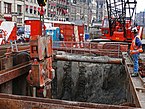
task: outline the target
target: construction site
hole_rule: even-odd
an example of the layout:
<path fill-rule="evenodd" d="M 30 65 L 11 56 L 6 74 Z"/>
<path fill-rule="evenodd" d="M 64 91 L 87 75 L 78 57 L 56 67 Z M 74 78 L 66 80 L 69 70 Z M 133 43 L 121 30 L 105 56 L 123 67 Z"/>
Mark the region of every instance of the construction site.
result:
<path fill-rule="evenodd" d="M 38 4 L 41 8 L 40 15 L 40 20 L 25 20 L 25 28 L 26 32 L 24 36 L 18 39 L 17 32 L 17 28 L 14 22 L 0 21 L 0 93 L 0 109 L 135 109 L 145 109 L 145 46 L 144 27 L 132 23 L 132 18 L 137 4 L 137 0 L 120 0 L 122 1 L 114 0 L 115 1 L 106 0 L 108 12 L 108 17 L 104 18 L 101 29 L 102 35 L 97 39 L 85 40 L 84 35 L 84 24 L 76 24 L 73 22 L 54 21 L 44 22 L 44 13 L 43 8 L 45 5 L 45 1 L 38 0 Z M 136 77 L 132 77 L 130 73 L 133 73 L 134 64 L 133 59 L 130 53 L 130 45 L 135 35 L 130 31 L 135 25 L 138 30 L 138 35 L 141 39 L 143 51 L 139 57 L 139 75 Z M 129 14 L 129 18 L 125 16 Z M 53 28 L 49 26 L 53 24 Z"/>

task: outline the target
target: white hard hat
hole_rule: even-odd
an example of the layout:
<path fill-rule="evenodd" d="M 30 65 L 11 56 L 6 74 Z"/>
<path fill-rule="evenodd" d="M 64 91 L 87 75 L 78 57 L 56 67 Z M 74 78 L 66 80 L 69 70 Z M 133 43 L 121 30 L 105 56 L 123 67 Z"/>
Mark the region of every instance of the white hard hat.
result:
<path fill-rule="evenodd" d="M 132 28 L 131 32 L 137 33 L 138 32 L 137 27 L 133 27 L 135 28 Z"/>

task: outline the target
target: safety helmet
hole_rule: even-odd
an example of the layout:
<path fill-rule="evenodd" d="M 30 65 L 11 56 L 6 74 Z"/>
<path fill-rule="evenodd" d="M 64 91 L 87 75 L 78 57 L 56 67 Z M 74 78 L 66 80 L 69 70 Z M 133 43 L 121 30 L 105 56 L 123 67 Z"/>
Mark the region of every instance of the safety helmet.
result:
<path fill-rule="evenodd" d="M 135 28 L 132 28 L 131 32 L 135 33 L 139 32 L 138 31 L 137 27 L 133 27 Z"/>
<path fill-rule="evenodd" d="M 61 33 L 63 33 L 63 30 L 61 30 Z"/>

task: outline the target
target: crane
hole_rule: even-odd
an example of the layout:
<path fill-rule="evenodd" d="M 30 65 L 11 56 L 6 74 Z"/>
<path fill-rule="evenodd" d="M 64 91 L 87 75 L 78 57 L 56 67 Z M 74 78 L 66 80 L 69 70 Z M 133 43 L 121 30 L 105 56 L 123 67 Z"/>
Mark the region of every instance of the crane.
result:
<path fill-rule="evenodd" d="M 137 2 L 137 0 L 106 0 L 107 12 L 107 17 L 104 18 L 102 25 L 102 31 L 101 29 L 102 34 L 102 38 L 110 39 L 111 40 L 116 41 L 120 41 L 131 42 L 133 38 L 133 34 L 131 32 L 131 27 L 132 29 L 135 25 L 138 28 L 140 37 L 142 38 L 143 28 L 139 26 L 138 27 L 134 21 L 135 21 L 134 17 L 135 18 Z"/>

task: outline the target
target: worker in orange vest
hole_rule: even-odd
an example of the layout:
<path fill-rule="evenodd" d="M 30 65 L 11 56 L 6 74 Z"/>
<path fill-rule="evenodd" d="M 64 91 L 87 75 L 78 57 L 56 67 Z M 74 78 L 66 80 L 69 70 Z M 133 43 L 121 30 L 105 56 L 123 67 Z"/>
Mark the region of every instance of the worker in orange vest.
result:
<path fill-rule="evenodd" d="M 134 66 L 133 73 L 131 73 L 131 76 L 134 77 L 138 76 L 138 71 L 139 67 L 138 60 L 140 53 L 143 52 L 141 40 L 138 34 L 138 31 L 136 27 L 132 28 L 132 31 L 130 31 L 134 33 L 134 39 L 132 41 L 130 48 L 130 54 L 131 54 L 133 58 Z"/>

